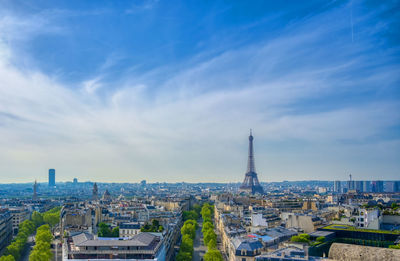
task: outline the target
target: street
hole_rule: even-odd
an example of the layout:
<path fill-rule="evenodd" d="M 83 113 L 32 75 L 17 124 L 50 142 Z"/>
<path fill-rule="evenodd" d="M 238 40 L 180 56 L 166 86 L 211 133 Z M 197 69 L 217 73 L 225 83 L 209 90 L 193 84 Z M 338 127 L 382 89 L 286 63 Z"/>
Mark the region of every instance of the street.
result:
<path fill-rule="evenodd" d="M 194 246 L 193 261 L 201 261 L 203 257 L 207 250 L 208 249 L 204 246 L 203 237 L 203 236 L 201 232 L 202 226 L 202 222 L 200 219 L 198 225 L 199 225 L 198 229 L 196 231 L 196 237 L 194 241 Z"/>
<path fill-rule="evenodd" d="M 34 245 L 34 235 L 30 235 L 28 238 L 28 239 L 25 250 L 22 254 L 20 260 L 23 261 L 29 261 L 29 257 L 31 249 Z"/>

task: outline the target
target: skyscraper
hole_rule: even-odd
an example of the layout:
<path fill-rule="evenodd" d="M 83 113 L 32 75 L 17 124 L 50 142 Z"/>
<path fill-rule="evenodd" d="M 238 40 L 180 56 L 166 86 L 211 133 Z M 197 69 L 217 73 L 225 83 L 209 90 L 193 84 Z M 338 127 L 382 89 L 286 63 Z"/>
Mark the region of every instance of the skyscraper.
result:
<path fill-rule="evenodd" d="M 55 169 L 49 169 L 48 179 L 48 183 L 49 187 L 54 187 L 55 185 Z"/>
<path fill-rule="evenodd" d="M 37 181 L 35 180 L 33 187 L 33 200 L 37 200 Z"/>
<path fill-rule="evenodd" d="M 373 181 L 372 184 L 372 192 L 377 193 L 385 192 L 384 191 L 383 181 Z"/>
<path fill-rule="evenodd" d="M 370 192 L 371 190 L 370 181 L 363 181 L 363 192 Z"/>
<path fill-rule="evenodd" d="M 364 192 L 363 189 L 363 181 L 355 181 L 355 188 L 357 192 Z"/>
<path fill-rule="evenodd" d="M 334 180 L 334 192 L 339 193 L 341 193 L 341 182 L 340 180 L 336 180 L 335 182 Z"/>
<path fill-rule="evenodd" d="M 350 190 L 355 190 L 355 184 L 353 179 L 352 181 L 352 176 L 350 173 L 349 178 L 349 180 L 347 182 L 347 188 L 350 192 Z"/>
<path fill-rule="evenodd" d="M 245 175 L 245 179 L 240 187 L 240 191 L 251 193 L 253 194 L 258 193 L 263 193 L 263 189 L 259 183 L 257 175 L 255 168 L 254 156 L 253 145 L 253 138 L 251 130 L 250 129 L 249 143 L 248 162 L 247 167 L 247 171 Z"/>
<path fill-rule="evenodd" d="M 400 192 L 400 181 L 394 181 L 394 192 Z"/>

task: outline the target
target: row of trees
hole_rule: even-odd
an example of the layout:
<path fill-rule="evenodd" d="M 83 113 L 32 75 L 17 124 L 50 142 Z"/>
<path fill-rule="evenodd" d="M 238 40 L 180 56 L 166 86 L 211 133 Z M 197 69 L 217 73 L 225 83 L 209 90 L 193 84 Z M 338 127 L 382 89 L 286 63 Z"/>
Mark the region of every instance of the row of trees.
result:
<path fill-rule="evenodd" d="M 196 220 L 189 219 L 188 221 L 187 219 L 181 229 L 182 241 L 181 243 L 179 252 L 176 259 L 178 261 L 188 261 L 192 260 L 194 248 L 193 243 L 194 240 L 196 235 L 196 231 L 198 227 L 198 224 Z"/>
<path fill-rule="evenodd" d="M 199 217 L 198 213 L 194 210 L 189 210 L 191 211 L 183 211 L 183 212 L 182 216 L 184 221 L 189 220 L 197 220 Z"/>
<path fill-rule="evenodd" d="M 49 224 L 45 224 L 37 228 L 35 239 L 36 244 L 31 252 L 29 257 L 29 261 L 47 261 L 51 260 L 52 256 L 52 253 L 50 248 L 51 242 L 53 238 Z"/>
<path fill-rule="evenodd" d="M 32 220 L 37 228 L 35 238 L 35 245 L 29 256 L 29 261 L 48 261 L 52 259 L 51 244 L 53 237 L 51 230 L 55 226 L 59 223 L 60 217 L 61 207 L 55 207 L 43 213 L 40 213 L 36 211 L 32 213 Z"/>
<path fill-rule="evenodd" d="M 42 213 L 35 211 L 32 213 L 32 217 L 31 218 L 34 223 L 36 227 L 38 227 L 44 224 L 48 224 L 52 227 L 59 223 L 61 207 L 56 207 L 46 212 Z"/>
<path fill-rule="evenodd" d="M 14 261 L 19 259 L 25 247 L 28 240 L 29 235 L 33 234 L 35 230 L 35 226 L 33 222 L 29 220 L 26 220 L 20 224 L 18 233 L 10 245 L 6 248 L 5 255 L 0 258 L 0 261 Z"/>
<path fill-rule="evenodd" d="M 191 210 L 187 211 L 183 211 L 182 217 L 183 215 L 183 221 L 190 220 L 190 219 L 194 220 L 198 220 L 199 217 L 201 212 L 202 207 L 198 204 L 194 204 L 191 208 Z"/>
<path fill-rule="evenodd" d="M 205 255 L 204 256 L 204 260 L 207 261 L 222 261 L 223 259 L 221 252 L 217 249 L 217 236 L 215 232 L 214 231 L 214 226 L 212 220 L 213 210 L 213 206 L 207 203 L 205 203 L 201 209 L 201 213 L 203 221 L 202 234 L 203 232 L 204 243 L 207 247 L 207 251 Z"/>
<path fill-rule="evenodd" d="M 101 222 L 100 224 L 99 222 L 98 236 L 101 237 L 119 237 L 119 228 L 118 226 L 112 229 L 111 228 L 108 224 Z"/>
<path fill-rule="evenodd" d="M 26 220 L 20 224 L 17 236 L 16 236 L 12 242 L 6 249 L 5 254 L 0 259 L 0 261 L 12 261 L 19 260 L 25 248 L 28 241 L 28 237 L 35 232 L 35 229 L 44 224 L 48 224 L 48 228 L 55 226 L 59 221 L 61 207 L 56 207 L 46 212 L 42 213 L 35 211 L 32 213 L 31 220 Z"/>

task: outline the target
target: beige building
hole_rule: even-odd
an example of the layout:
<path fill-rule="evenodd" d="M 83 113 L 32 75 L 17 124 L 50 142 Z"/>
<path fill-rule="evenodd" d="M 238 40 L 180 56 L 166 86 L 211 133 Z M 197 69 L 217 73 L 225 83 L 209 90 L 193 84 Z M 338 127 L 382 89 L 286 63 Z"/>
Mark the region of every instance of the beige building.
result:
<path fill-rule="evenodd" d="M 70 205 L 67 205 L 62 208 L 60 218 L 61 216 L 61 227 L 62 231 L 68 230 L 69 231 L 84 231 L 86 230 L 90 232 L 93 231 L 92 224 L 92 210 L 91 208 L 87 208 Z"/>
<path fill-rule="evenodd" d="M 24 221 L 30 218 L 30 212 L 24 207 L 14 207 L 9 209 L 10 212 L 12 217 L 13 231 L 14 235 L 16 235 L 18 233 L 19 225 Z"/>
<path fill-rule="evenodd" d="M 131 237 L 140 233 L 140 223 L 136 222 L 131 222 L 127 223 L 121 223 L 119 227 L 119 237 Z"/>
<path fill-rule="evenodd" d="M 296 228 L 308 233 L 315 231 L 318 227 L 322 226 L 322 221 L 318 216 L 303 215 L 292 213 L 282 213 L 281 216 L 282 220 L 286 221 L 286 228 Z"/>

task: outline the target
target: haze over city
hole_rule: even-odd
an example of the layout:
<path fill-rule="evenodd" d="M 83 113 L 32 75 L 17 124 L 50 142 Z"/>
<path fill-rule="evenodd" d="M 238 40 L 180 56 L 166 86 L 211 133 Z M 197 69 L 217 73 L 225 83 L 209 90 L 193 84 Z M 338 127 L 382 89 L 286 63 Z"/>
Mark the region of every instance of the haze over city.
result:
<path fill-rule="evenodd" d="M 47 181 L 48 168 L 57 169 L 57 181 L 88 180 L 103 182 L 138 182 L 145 179 L 149 182 L 242 182 L 246 169 L 249 129 L 253 129 L 255 161 L 260 182 L 291 180 L 347 180 L 349 174 L 360 180 L 397 180 L 400 172 L 400 98 L 399 1 L 293 1 L 289 3 L 278 1 L 212 1 L 145 1 L 24 1 L 0 1 L 0 183 Z"/>

